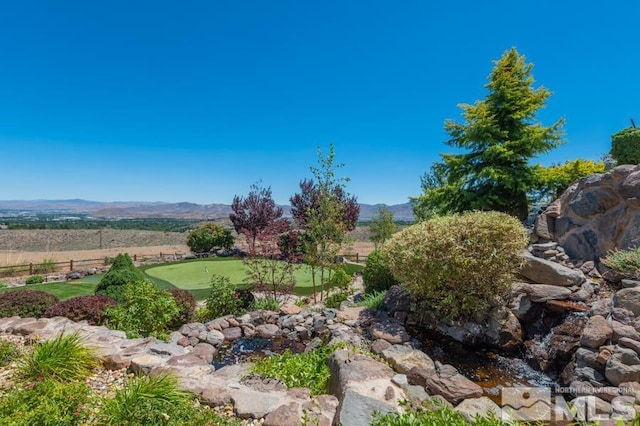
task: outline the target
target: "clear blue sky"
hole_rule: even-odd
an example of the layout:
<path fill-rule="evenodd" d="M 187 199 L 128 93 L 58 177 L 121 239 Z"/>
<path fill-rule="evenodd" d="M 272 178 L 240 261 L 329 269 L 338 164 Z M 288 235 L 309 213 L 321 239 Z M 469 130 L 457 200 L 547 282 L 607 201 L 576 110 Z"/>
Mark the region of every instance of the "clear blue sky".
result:
<path fill-rule="evenodd" d="M 309 166 L 316 165 L 316 147 L 335 143 L 337 160 L 346 163 L 340 174 L 352 178 L 347 189 L 365 203 L 401 203 L 420 192 L 420 177 L 442 152 L 450 152 L 442 126 L 446 118 L 460 119 L 459 103 L 471 103 L 486 96 L 485 85 L 494 60 L 513 45 L 534 64 L 534 78 L 554 93 L 539 118 L 545 125 L 565 116 L 566 144 L 538 160 L 544 165 L 575 158 L 598 159 L 610 148 L 610 135 L 626 127 L 633 116 L 640 125 L 640 46 L 638 34 L 640 3 L 636 0 L 610 2 L 582 1 L 327 1 L 217 0 L 187 1 L 19 1 L 2 1 L 0 17 L 0 200 L 80 198 L 103 201 L 187 201 L 201 203 L 230 203 L 234 194 L 246 194 L 257 180 L 271 186 L 277 203 L 287 203 L 302 178 L 310 176 Z"/>

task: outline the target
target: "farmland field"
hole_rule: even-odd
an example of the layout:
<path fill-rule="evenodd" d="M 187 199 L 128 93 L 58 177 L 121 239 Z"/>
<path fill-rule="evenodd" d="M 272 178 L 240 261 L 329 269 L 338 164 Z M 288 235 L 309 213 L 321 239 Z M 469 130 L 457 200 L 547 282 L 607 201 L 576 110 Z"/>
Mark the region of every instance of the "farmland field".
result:
<path fill-rule="evenodd" d="M 160 253 L 169 254 L 185 254 L 190 252 L 186 244 L 186 233 L 154 231 L 108 229 L 99 230 L 0 230 L 0 267 L 37 263 L 47 259 L 52 259 L 57 262 L 68 262 L 69 260 L 98 259 L 106 257 L 114 257 L 121 252 L 126 252 L 133 256 L 156 256 Z M 373 250 L 374 246 L 368 239 L 368 227 L 359 227 L 349 234 L 353 242 L 343 248 L 341 253 L 365 256 Z M 244 246 L 242 238 L 236 237 L 236 245 L 241 248 Z"/>

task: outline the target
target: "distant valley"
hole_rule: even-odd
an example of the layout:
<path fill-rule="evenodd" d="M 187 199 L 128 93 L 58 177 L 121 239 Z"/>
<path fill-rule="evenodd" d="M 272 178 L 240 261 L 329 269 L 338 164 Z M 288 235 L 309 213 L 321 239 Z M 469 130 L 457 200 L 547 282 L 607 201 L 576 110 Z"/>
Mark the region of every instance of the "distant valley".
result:
<path fill-rule="evenodd" d="M 226 218 L 231 212 L 231 206 L 224 204 L 200 204 L 185 202 L 176 203 L 156 202 L 101 202 L 78 199 L 68 200 L 18 200 L 0 201 L 0 219 L 3 214 L 20 212 L 29 213 L 42 212 L 90 215 L 96 218 L 165 218 L 207 220 Z M 412 221 L 413 217 L 409 203 L 387 206 L 394 214 L 395 221 Z M 375 216 L 382 204 L 371 205 L 367 204 L 360 204 L 360 220 L 368 220 Z M 289 215 L 290 206 L 281 206 L 285 211 L 285 215 Z"/>

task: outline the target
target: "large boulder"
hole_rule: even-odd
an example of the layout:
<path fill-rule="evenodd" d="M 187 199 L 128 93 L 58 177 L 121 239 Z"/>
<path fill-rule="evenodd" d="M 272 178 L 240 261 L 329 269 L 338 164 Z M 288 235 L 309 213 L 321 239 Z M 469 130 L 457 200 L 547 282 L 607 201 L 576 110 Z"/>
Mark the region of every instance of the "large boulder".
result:
<path fill-rule="evenodd" d="M 581 284 L 587 280 L 581 271 L 572 269 L 551 261 L 542 258 L 538 258 L 528 253 L 524 255 L 524 263 L 520 271 L 520 274 L 534 283 L 567 287 Z"/>
<path fill-rule="evenodd" d="M 537 219 L 535 232 L 539 238 L 556 240 L 571 258 L 586 260 L 597 260 L 614 248 L 627 249 L 637 244 L 637 237 L 640 233 L 640 165 L 621 165 L 606 173 L 594 175 L 580 179 L 570 187 L 542 213 L 543 218 Z"/>

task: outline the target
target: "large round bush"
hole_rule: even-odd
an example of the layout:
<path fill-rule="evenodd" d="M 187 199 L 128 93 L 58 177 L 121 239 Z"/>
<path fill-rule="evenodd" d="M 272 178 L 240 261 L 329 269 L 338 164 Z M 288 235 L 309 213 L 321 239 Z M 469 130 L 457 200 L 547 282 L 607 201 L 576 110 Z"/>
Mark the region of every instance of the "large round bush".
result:
<path fill-rule="evenodd" d="M 0 318 L 13 316 L 28 317 L 34 317 L 38 318 L 42 316 L 47 309 L 52 305 L 59 302 L 59 298 L 53 294 L 38 290 L 18 290 L 7 292 L 0 294 Z"/>
<path fill-rule="evenodd" d="M 377 291 L 387 291 L 391 286 L 399 284 L 393 275 L 384 256 L 381 254 L 380 249 L 376 249 L 368 255 L 365 263 L 365 267 L 362 273 L 365 291 L 367 293 L 373 293 Z"/>
<path fill-rule="evenodd" d="M 482 317 L 498 296 L 504 295 L 508 291 L 522 260 L 518 254 L 527 244 L 526 230 L 518 219 L 503 213 L 493 212 L 471 212 L 462 214 L 440 217 L 414 225 L 396 234 L 382 247 L 381 252 L 394 276 L 399 279 L 418 303 L 429 309 L 440 319 L 461 320 Z"/>
<path fill-rule="evenodd" d="M 91 295 L 87 296 L 80 296 L 71 298 L 57 303 L 49 307 L 43 315 L 50 318 L 57 316 L 65 317 L 73 321 L 80 321 L 85 320 L 91 325 L 101 325 L 105 317 L 106 308 L 117 306 L 117 302 L 113 299 L 102 295 Z"/>

